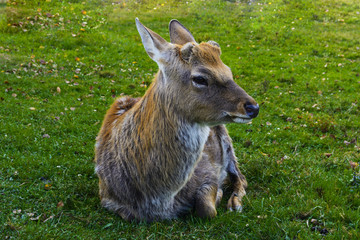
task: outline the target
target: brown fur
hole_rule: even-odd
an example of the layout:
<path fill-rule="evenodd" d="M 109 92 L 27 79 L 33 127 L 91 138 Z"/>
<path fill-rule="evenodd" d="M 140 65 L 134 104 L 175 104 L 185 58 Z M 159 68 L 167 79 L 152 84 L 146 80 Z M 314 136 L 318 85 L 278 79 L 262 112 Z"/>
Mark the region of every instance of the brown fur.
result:
<path fill-rule="evenodd" d="M 241 210 L 241 199 L 245 194 L 247 183 L 244 176 L 240 173 L 229 136 L 223 124 L 229 122 L 248 122 L 250 113 L 246 105 L 257 103 L 242 89 L 233 82 L 231 70 L 220 60 L 221 51 L 217 43 L 212 42 L 197 44 L 188 30 L 175 20 L 170 23 L 170 37 L 172 43 L 168 43 L 157 34 L 145 27 L 137 19 L 137 27 L 148 55 L 159 64 L 160 69 L 153 82 L 143 97 L 137 99 L 122 97 L 116 100 L 107 113 L 97 139 L 95 151 L 96 172 L 99 177 L 100 196 L 102 205 L 127 220 L 139 220 L 150 221 L 174 218 L 194 208 L 199 217 L 216 217 L 216 206 L 222 198 L 222 186 L 227 178 L 234 187 L 233 193 L 228 202 L 228 209 L 233 210 Z"/>

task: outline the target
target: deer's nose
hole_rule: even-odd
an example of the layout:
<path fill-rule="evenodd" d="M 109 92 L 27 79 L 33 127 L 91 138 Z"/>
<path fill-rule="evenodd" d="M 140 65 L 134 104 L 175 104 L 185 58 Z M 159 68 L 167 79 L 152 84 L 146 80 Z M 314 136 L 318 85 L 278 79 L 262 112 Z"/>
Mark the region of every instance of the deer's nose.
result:
<path fill-rule="evenodd" d="M 257 116 L 259 112 L 259 105 L 257 104 L 255 105 L 250 103 L 250 102 L 246 102 L 248 103 L 245 103 L 244 107 L 247 115 L 251 118 L 253 118 L 257 117 Z"/>

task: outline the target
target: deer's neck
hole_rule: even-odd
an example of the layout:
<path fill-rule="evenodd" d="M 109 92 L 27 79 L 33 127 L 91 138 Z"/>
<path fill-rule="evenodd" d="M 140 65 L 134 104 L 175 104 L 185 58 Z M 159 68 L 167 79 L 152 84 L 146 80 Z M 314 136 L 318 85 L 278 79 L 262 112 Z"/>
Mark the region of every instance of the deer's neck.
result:
<path fill-rule="evenodd" d="M 191 176 L 198 161 L 199 160 L 210 130 L 208 126 L 188 121 L 177 109 L 174 96 L 167 97 L 169 93 L 165 94 L 157 88 L 156 82 L 149 88 L 147 92 L 134 109 L 131 119 L 133 132 L 130 134 L 138 144 L 134 145 L 134 155 L 139 157 L 135 159 L 140 174 L 155 192 L 157 188 L 162 190 L 166 189 L 174 195 L 184 186 Z"/>

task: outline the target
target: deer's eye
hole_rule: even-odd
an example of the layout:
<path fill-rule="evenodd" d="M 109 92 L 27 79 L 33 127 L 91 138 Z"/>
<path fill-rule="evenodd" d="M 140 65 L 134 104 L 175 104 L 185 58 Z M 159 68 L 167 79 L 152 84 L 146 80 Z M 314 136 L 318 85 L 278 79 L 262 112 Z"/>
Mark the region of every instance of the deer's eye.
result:
<path fill-rule="evenodd" d="M 197 87 L 207 87 L 208 85 L 208 83 L 207 79 L 201 76 L 194 76 L 193 78 L 192 76 L 192 81 L 194 86 Z"/>

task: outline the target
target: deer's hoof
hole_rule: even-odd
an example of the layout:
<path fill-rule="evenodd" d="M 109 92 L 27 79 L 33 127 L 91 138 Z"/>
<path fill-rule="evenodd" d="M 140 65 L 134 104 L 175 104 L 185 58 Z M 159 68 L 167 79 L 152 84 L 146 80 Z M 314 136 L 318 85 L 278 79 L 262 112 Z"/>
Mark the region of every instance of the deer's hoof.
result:
<path fill-rule="evenodd" d="M 240 198 L 239 197 L 236 193 L 233 193 L 229 200 L 228 199 L 227 209 L 230 211 L 242 212 L 243 209 Z"/>

